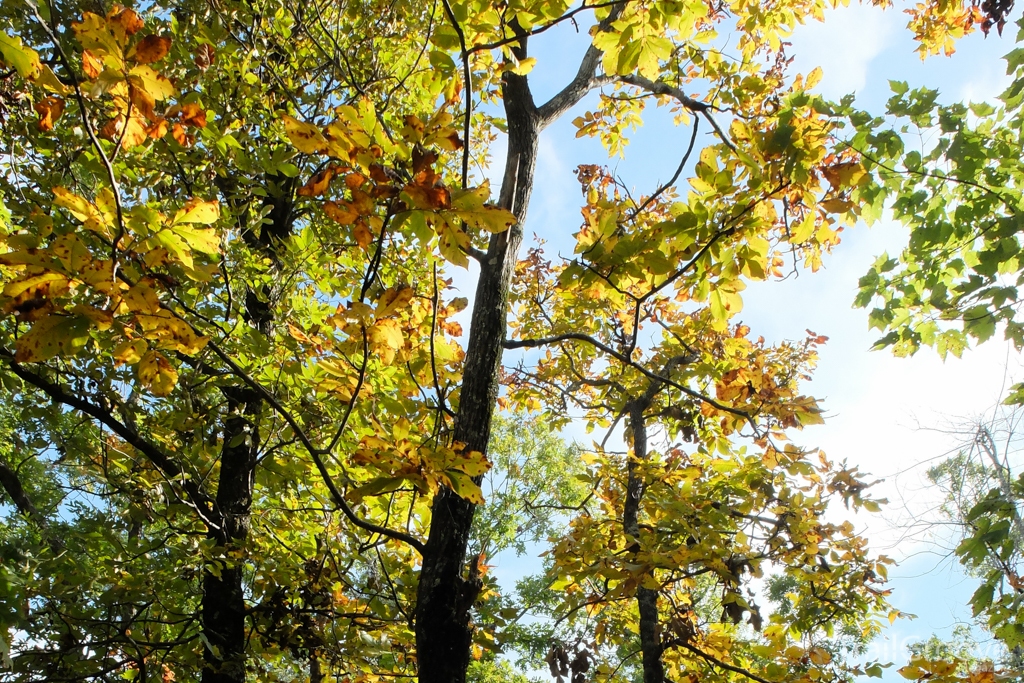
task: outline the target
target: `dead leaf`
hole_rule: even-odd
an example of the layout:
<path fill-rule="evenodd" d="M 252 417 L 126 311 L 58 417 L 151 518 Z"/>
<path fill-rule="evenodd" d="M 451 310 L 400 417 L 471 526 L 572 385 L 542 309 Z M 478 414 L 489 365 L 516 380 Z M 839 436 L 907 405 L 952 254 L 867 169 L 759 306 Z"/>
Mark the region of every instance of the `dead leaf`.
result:
<path fill-rule="evenodd" d="M 149 64 L 161 60 L 169 53 L 172 42 L 169 37 L 153 35 L 148 35 L 136 44 L 129 56 L 134 59 L 137 64 Z"/>

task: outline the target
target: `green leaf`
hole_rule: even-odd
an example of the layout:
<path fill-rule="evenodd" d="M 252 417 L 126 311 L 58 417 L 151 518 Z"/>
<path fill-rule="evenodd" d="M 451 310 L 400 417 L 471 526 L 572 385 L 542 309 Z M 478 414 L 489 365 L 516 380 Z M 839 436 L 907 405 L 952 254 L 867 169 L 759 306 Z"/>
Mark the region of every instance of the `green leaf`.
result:
<path fill-rule="evenodd" d="M 37 52 L 23 44 L 21 38 L 4 33 L 0 33 L 0 55 L 5 63 L 14 68 L 22 78 L 32 79 L 38 76 L 42 70 L 42 65 Z"/>

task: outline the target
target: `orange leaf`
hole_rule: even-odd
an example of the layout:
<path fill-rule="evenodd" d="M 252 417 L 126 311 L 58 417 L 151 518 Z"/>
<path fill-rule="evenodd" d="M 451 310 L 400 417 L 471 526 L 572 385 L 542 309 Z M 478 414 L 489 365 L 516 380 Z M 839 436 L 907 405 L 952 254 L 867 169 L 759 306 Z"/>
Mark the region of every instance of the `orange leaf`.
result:
<path fill-rule="evenodd" d="M 136 44 L 130 57 L 134 57 L 135 61 L 140 64 L 149 64 L 161 60 L 169 53 L 171 45 L 171 39 L 167 37 L 154 35 L 149 35 Z"/>
<path fill-rule="evenodd" d="M 404 191 L 412 201 L 416 208 L 430 210 L 447 209 L 451 207 L 451 196 L 448 190 L 443 187 L 437 187 L 426 185 L 410 184 L 405 187 Z"/>
<path fill-rule="evenodd" d="M 373 235 L 364 222 L 360 220 L 356 224 L 353 231 L 353 235 L 357 243 L 360 247 L 365 249 L 367 247 L 373 242 Z"/>
<path fill-rule="evenodd" d="M 134 107 L 144 116 L 151 121 L 157 118 L 154 110 L 155 104 L 155 100 L 148 92 L 137 87 L 133 84 L 129 82 L 129 97 Z"/>
<path fill-rule="evenodd" d="M 330 181 L 337 172 L 337 167 L 332 165 L 320 171 L 311 177 L 309 181 L 296 192 L 300 196 L 311 197 L 323 195 L 328 188 Z"/>
<path fill-rule="evenodd" d="M 104 69 L 102 60 L 89 50 L 84 50 L 82 54 L 82 61 L 83 69 L 88 77 L 92 79 L 97 78 Z"/>
<path fill-rule="evenodd" d="M 158 139 L 166 135 L 169 129 L 168 121 L 164 118 L 157 118 L 155 122 L 147 129 L 146 134 L 152 139 Z"/>
<path fill-rule="evenodd" d="M 206 112 L 201 105 L 194 103 L 187 103 L 181 106 L 181 115 L 182 123 L 200 128 L 205 128 L 207 124 Z"/>
<path fill-rule="evenodd" d="M 351 225 L 357 220 L 358 214 L 352 207 L 351 203 L 347 202 L 336 203 L 332 201 L 328 201 L 323 206 L 325 213 L 333 220 L 343 225 Z"/>
<path fill-rule="evenodd" d="M 65 106 L 64 100 L 54 97 L 47 97 L 34 105 L 35 111 L 39 114 L 40 118 L 38 122 L 38 126 L 41 131 L 48 131 L 53 130 L 55 121 L 59 119 L 64 110 Z"/>
<path fill-rule="evenodd" d="M 119 33 L 123 36 L 132 36 L 144 26 L 144 22 L 137 13 L 130 9 L 120 9 L 116 6 L 107 16 L 108 25 L 115 33 Z"/>
<path fill-rule="evenodd" d="M 194 141 L 194 137 L 186 133 L 184 127 L 179 123 L 174 123 L 172 130 L 172 135 L 177 142 L 184 147 L 190 147 Z"/>

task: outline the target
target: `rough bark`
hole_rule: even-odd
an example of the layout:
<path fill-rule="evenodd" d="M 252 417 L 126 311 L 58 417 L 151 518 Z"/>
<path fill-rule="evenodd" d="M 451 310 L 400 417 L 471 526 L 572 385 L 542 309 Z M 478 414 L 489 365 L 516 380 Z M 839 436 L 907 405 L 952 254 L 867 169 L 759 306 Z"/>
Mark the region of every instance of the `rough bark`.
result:
<path fill-rule="evenodd" d="M 255 468 L 257 459 L 256 446 L 260 441 L 250 418 L 259 412 L 261 402 L 251 392 L 244 392 L 243 403 L 231 407 L 243 410 L 226 419 L 216 502 L 216 509 L 220 529 L 209 529 L 208 536 L 216 541 L 218 553 L 227 554 L 243 549 L 249 530 Z M 246 612 L 243 590 L 244 563 L 238 559 L 220 568 L 219 572 L 205 570 L 202 606 L 202 624 L 206 643 L 202 683 L 240 683 L 245 680 Z"/>
<path fill-rule="evenodd" d="M 498 391 L 498 374 L 505 335 L 509 288 L 519 248 L 536 164 L 540 122 L 526 78 L 507 72 L 503 82 L 503 93 L 509 129 L 508 153 L 499 202 L 514 214 L 518 222 L 509 231 L 493 236 L 481 264 L 453 439 L 469 450 L 486 452 Z M 433 500 L 431 523 L 417 595 L 416 630 L 419 682 L 424 683 L 464 683 L 470 656 L 472 633 L 470 611 L 480 589 L 473 575 L 467 575 L 466 552 L 475 506 L 448 490 L 442 490 Z M 525 40 L 520 52 L 525 59 Z"/>
<path fill-rule="evenodd" d="M 259 439 L 257 423 L 266 402 L 251 388 L 223 387 L 223 392 L 228 401 L 228 414 L 222 431 L 223 439 L 213 525 L 208 529 L 208 537 L 216 541 L 217 556 L 235 558 L 217 571 L 205 570 L 203 579 L 202 624 L 205 643 L 202 683 L 244 683 L 246 676 L 246 608 L 243 589 L 244 563 L 241 559 L 249 531 Z M 279 266 L 278 248 L 291 233 L 294 219 L 293 208 L 295 185 L 272 174 L 267 176 L 268 196 L 263 203 L 269 205 L 268 220 L 258 225 L 250 225 L 248 211 L 240 214 L 242 236 L 248 245 L 269 257 L 274 268 Z M 251 289 L 247 289 L 244 310 L 244 319 L 267 336 L 272 332 L 275 293 L 264 288 L 260 297 Z M 220 187 L 230 205 L 240 206 L 235 186 L 223 180 Z"/>
<path fill-rule="evenodd" d="M 639 463 L 648 459 L 646 425 L 642 406 L 635 403 L 630 411 L 629 421 L 633 439 L 633 455 L 627 464 L 627 493 L 623 511 L 623 529 L 625 534 L 634 540 L 633 548 L 636 553 L 640 547 L 639 513 L 644 487 L 642 478 L 636 471 Z M 658 596 L 657 590 L 641 586 L 637 588 L 636 598 L 639 614 L 639 628 L 641 644 L 644 683 L 664 683 L 664 669 L 662 659 L 663 648 L 661 643 L 657 602 Z"/>

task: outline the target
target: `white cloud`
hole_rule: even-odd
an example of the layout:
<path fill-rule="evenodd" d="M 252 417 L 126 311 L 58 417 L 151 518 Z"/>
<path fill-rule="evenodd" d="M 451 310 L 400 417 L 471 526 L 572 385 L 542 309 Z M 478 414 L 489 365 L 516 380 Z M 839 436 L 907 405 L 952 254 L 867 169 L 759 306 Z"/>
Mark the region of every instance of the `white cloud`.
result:
<path fill-rule="evenodd" d="M 869 5 L 857 4 L 826 11 L 825 23 L 812 20 L 795 31 L 792 38 L 793 47 L 790 52 L 796 56 L 798 69 L 804 74 L 816 66 L 820 66 L 825 74 L 819 89 L 825 97 L 834 98 L 861 90 L 867 82 L 869 65 L 890 43 L 901 16 L 895 12 L 887 12 Z"/>

